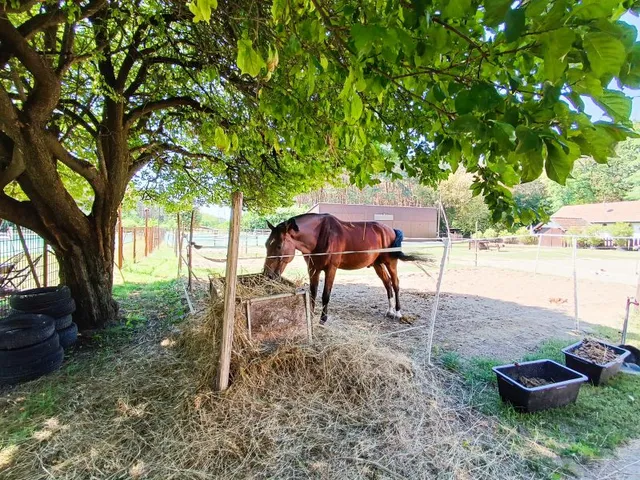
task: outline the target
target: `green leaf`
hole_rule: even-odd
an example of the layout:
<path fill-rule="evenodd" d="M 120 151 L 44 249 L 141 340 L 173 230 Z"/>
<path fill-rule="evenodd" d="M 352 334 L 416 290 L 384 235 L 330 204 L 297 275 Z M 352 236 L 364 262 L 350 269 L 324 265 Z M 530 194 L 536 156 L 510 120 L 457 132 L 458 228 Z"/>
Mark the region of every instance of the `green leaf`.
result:
<path fill-rule="evenodd" d="M 606 163 L 609 157 L 615 156 L 615 148 L 616 140 L 603 125 L 595 125 L 591 128 L 585 127 L 580 135 L 572 139 L 579 145 L 582 155 L 591 156 L 597 163 Z"/>
<path fill-rule="evenodd" d="M 624 95 L 622 92 L 618 91 L 605 90 L 601 95 L 594 99 L 597 104 L 604 109 L 607 114 L 616 122 L 624 123 L 629 121 L 631 115 L 632 105 L 632 100 Z"/>
<path fill-rule="evenodd" d="M 480 122 L 477 118 L 470 114 L 458 116 L 451 124 L 451 129 L 456 132 L 468 132 L 472 133 L 477 131 L 480 126 Z"/>
<path fill-rule="evenodd" d="M 353 93 L 347 103 L 345 103 L 345 118 L 349 123 L 353 123 L 358 120 L 361 116 L 363 112 L 363 103 L 361 98 L 357 93 Z"/>
<path fill-rule="evenodd" d="M 385 33 L 384 29 L 376 25 L 370 25 L 356 24 L 351 27 L 351 37 L 354 43 L 355 48 L 361 55 L 369 53 L 372 49 L 377 41 L 383 37 Z"/>
<path fill-rule="evenodd" d="M 507 12 L 513 2 L 510 0 L 485 0 L 484 5 L 485 14 L 484 15 L 484 24 L 489 27 L 496 27 L 504 21 Z"/>
<path fill-rule="evenodd" d="M 545 143 L 547 147 L 547 158 L 545 164 L 545 168 L 548 178 L 564 186 L 573 166 L 573 162 L 558 143 L 552 140 L 546 140 Z"/>
<path fill-rule="evenodd" d="M 273 20 L 277 21 L 281 20 L 285 20 L 288 15 L 289 11 L 288 0 L 273 0 L 271 8 L 271 12 Z"/>
<path fill-rule="evenodd" d="M 444 3 L 447 3 L 442 12 L 442 18 L 463 18 L 467 15 L 471 8 L 471 0 L 450 0 Z"/>
<path fill-rule="evenodd" d="M 619 6 L 620 2 L 619 0 L 585 0 L 573 10 L 572 15 L 583 20 L 591 20 L 593 19 L 609 17 L 613 11 Z"/>
<path fill-rule="evenodd" d="M 238 49 L 237 64 L 243 74 L 247 73 L 253 77 L 257 77 L 261 69 L 265 66 L 265 62 L 258 52 L 255 51 L 252 46 L 252 41 L 248 39 L 241 39 L 237 41 Z"/>
<path fill-rule="evenodd" d="M 594 32 L 585 34 L 583 41 L 583 46 L 586 52 L 591 68 L 598 77 L 602 77 L 609 74 L 616 76 L 619 74 L 621 67 L 625 60 L 626 56 L 624 45 L 617 39 L 609 34 L 601 32 Z"/>
<path fill-rule="evenodd" d="M 458 93 L 455 99 L 455 106 L 456 112 L 462 115 L 469 113 L 473 111 L 476 103 L 469 90 L 463 90 Z"/>
<path fill-rule="evenodd" d="M 640 88 L 640 45 L 634 45 L 629 52 L 620 72 L 620 78 L 624 85 L 634 88 Z"/>
<path fill-rule="evenodd" d="M 230 141 L 228 137 L 222 128 L 218 126 L 215 128 L 214 135 L 214 141 L 217 148 L 226 153 L 230 147 Z"/>
<path fill-rule="evenodd" d="M 525 28 L 525 10 L 522 8 L 517 8 L 519 9 L 510 10 L 506 13 L 505 20 L 505 37 L 508 42 L 512 42 L 516 40 L 520 37 L 523 32 Z"/>
<path fill-rule="evenodd" d="M 532 151 L 540 151 L 542 146 L 541 140 L 537 133 L 525 126 L 520 125 L 515 129 L 515 133 L 518 140 L 518 144 L 516 148 L 516 153 L 520 154 L 525 153 Z"/>
<path fill-rule="evenodd" d="M 584 95 L 588 95 L 595 98 L 601 96 L 603 93 L 603 88 L 600 80 L 592 75 L 585 75 L 583 78 L 576 82 L 573 88 L 577 93 Z"/>
<path fill-rule="evenodd" d="M 217 9 L 217 0 L 195 0 L 187 4 L 189 9 L 194 16 L 193 20 L 195 24 L 196 23 L 203 21 L 208 23 L 210 21 L 212 9 Z"/>
<path fill-rule="evenodd" d="M 492 84 L 486 83 L 479 83 L 472 86 L 470 93 L 471 96 L 474 100 L 479 111 L 489 111 L 500 105 L 503 99 Z"/>
<path fill-rule="evenodd" d="M 568 28 L 563 28 L 546 33 L 542 37 L 542 42 L 544 46 L 544 68 L 545 76 L 553 83 L 561 79 L 568 63 L 566 56 L 571 49 L 575 36 L 574 32 Z"/>
<path fill-rule="evenodd" d="M 521 181 L 524 183 L 530 182 L 540 177 L 541 176 L 544 164 L 543 156 L 541 151 L 533 151 L 533 150 L 518 156 L 521 161 L 522 166 Z"/>

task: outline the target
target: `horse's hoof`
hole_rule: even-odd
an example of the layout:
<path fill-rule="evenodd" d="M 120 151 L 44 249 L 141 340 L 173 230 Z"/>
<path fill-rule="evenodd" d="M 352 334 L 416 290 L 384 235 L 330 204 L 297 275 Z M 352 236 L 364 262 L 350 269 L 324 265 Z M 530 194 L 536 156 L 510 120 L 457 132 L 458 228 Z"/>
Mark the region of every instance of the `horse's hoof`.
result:
<path fill-rule="evenodd" d="M 396 313 L 393 309 L 389 309 L 386 314 L 386 317 L 390 318 L 394 318 L 396 317 Z"/>
<path fill-rule="evenodd" d="M 323 317 L 325 318 L 321 318 L 319 323 L 321 324 L 319 325 L 324 325 L 326 323 L 327 319 L 327 317 Z"/>

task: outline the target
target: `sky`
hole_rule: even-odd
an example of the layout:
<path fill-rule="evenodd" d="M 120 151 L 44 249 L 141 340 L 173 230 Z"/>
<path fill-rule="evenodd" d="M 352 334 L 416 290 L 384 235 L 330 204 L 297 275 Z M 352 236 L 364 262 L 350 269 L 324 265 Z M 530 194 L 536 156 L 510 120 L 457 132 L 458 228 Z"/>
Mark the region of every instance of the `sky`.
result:
<path fill-rule="evenodd" d="M 627 96 L 632 98 L 632 106 L 631 121 L 640 121 L 640 90 L 625 88 L 622 90 Z M 585 104 L 585 113 L 591 116 L 593 121 L 601 120 L 604 116 L 604 112 L 588 97 L 582 97 Z M 229 218 L 230 214 L 230 209 L 226 207 L 214 205 L 210 205 L 202 208 L 203 212 L 222 218 Z M 637 40 L 640 38 L 640 18 L 626 12 L 621 18 L 621 20 L 636 27 L 639 33 Z M 614 85 L 610 85 L 609 88 L 616 89 Z"/>

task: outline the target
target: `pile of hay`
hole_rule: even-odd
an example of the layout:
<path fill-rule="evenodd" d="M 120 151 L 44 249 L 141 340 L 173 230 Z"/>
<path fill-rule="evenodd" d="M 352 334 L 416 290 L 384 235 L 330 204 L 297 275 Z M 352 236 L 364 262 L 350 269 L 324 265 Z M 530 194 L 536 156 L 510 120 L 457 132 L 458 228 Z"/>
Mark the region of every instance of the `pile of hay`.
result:
<path fill-rule="evenodd" d="M 174 346 L 166 341 L 146 350 L 135 347 L 103 362 L 94 361 L 84 376 L 65 377 L 64 371 L 49 382 L 64 385 L 67 408 L 55 418 L 44 418 L 34 436 L 13 448 L 0 471 L 4 478 L 119 478 L 190 479 L 213 478 L 514 478 L 530 476 L 522 458 L 510 452 L 508 436 L 497 442 L 493 424 L 452 398 L 449 384 L 438 369 L 418 369 L 409 358 L 382 345 L 376 336 L 360 331 L 316 329 L 313 346 L 285 345 L 268 352 L 248 341 L 240 314 L 237 319 L 232 371 L 234 375 L 231 388 L 223 394 L 214 394 L 208 387 L 212 378 L 212 359 L 216 357 L 213 339 L 221 314 L 219 299 L 201 316 L 195 320 Z"/>

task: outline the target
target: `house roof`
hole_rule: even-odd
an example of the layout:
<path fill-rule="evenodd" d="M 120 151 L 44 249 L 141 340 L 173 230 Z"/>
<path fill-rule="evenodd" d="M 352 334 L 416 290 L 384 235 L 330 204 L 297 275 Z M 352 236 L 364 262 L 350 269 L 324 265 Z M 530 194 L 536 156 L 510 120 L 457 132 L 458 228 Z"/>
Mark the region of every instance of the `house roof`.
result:
<path fill-rule="evenodd" d="M 625 201 L 621 202 L 601 203 L 594 204 L 574 205 L 564 206 L 553 215 L 551 217 L 552 220 L 566 228 L 566 222 L 577 221 L 581 220 L 585 223 L 576 223 L 568 226 L 582 226 L 591 223 L 614 223 L 618 222 L 631 223 L 640 222 L 640 201 Z"/>

